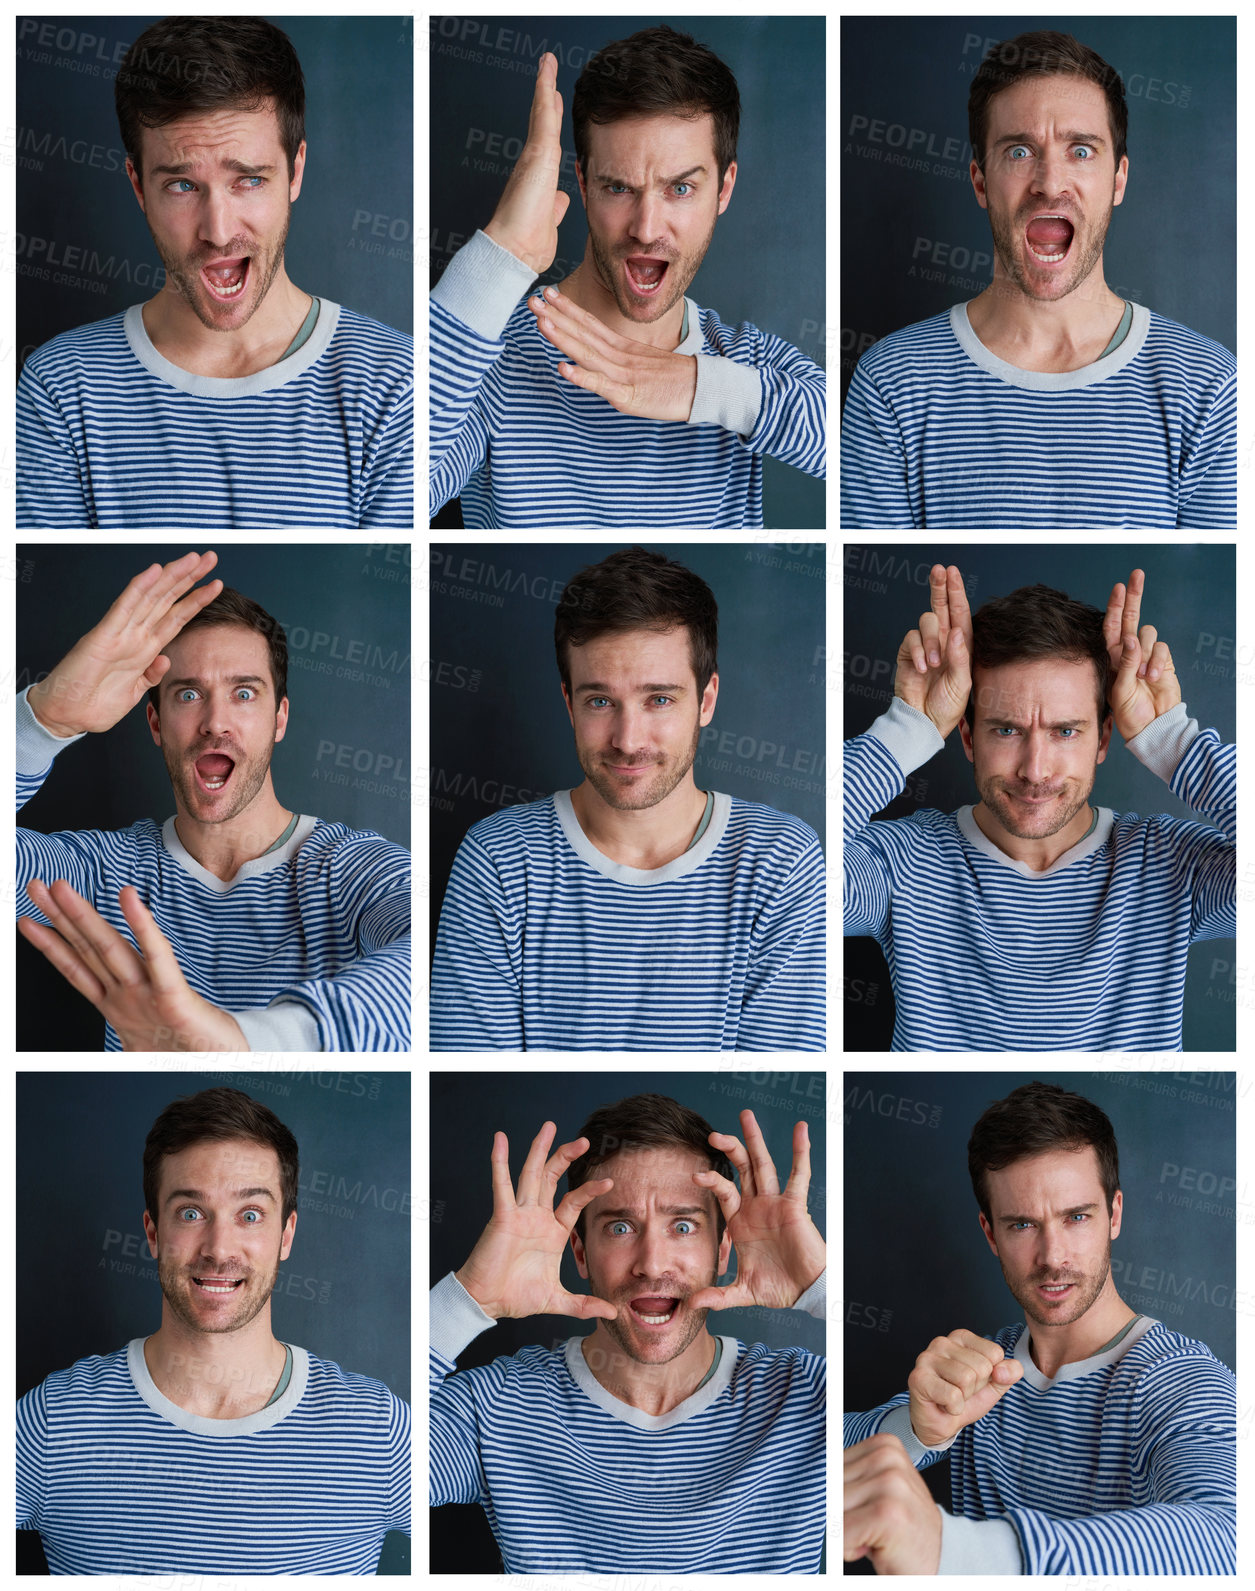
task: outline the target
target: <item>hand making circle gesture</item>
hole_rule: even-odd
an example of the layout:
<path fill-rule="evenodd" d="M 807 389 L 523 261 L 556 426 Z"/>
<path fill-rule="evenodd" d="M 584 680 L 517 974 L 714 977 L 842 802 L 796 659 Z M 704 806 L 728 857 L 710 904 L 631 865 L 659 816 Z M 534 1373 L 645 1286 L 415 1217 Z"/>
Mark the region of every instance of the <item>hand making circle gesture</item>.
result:
<path fill-rule="evenodd" d="M 532 1143 L 519 1177 L 517 1198 L 510 1178 L 508 1141 L 505 1132 L 495 1132 L 491 1158 L 494 1213 L 465 1265 L 456 1273 L 459 1281 L 486 1313 L 496 1318 L 519 1318 L 541 1314 L 567 1315 L 585 1319 L 616 1319 L 618 1308 L 603 1299 L 567 1292 L 560 1280 L 561 1260 L 577 1218 L 587 1204 L 613 1187 L 613 1178 L 591 1180 L 568 1192 L 554 1210 L 557 1182 L 590 1144 L 582 1137 L 563 1145 L 545 1160 L 557 1131 L 555 1123 L 546 1121 Z"/>
<path fill-rule="evenodd" d="M 691 1308 L 720 1309 L 756 1305 L 773 1308 L 789 1308 L 817 1279 L 826 1265 L 826 1245 L 806 1210 L 811 1171 L 808 1129 L 804 1120 L 794 1126 L 792 1167 L 786 1186 L 781 1192 L 774 1165 L 752 1110 L 739 1113 L 745 1144 L 733 1136 L 712 1131 L 708 1141 L 727 1155 L 740 1176 L 741 1189 L 714 1170 L 693 1173 L 695 1183 L 714 1192 L 727 1223 L 737 1258 L 737 1279 L 727 1287 L 710 1286 L 690 1298 Z"/>
<path fill-rule="evenodd" d="M 527 139 L 485 233 L 539 275 L 548 270 L 557 254 L 558 230 L 571 199 L 560 187 L 562 99 L 557 90 L 557 58 L 547 51 L 540 58 L 529 120 Z"/>
<path fill-rule="evenodd" d="M 971 690 L 972 619 L 959 568 L 937 564 L 930 570 L 930 611 L 920 616 L 919 627 L 908 632 L 898 651 L 894 695 L 928 716 L 944 738 L 956 727 L 966 710 Z"/>
<path fill-rule="evenodd" d="M 1112 670 L 1109 699 L 1116 727 L 1126 742 L 1182 700 L 1180 685 L 1168 645 L 1159 639 L 1154 625 L 1138 625 L 1145 580 L 1142 569 L 1132 570 L 1127 585 L 1118 582 L 1112 589 L 1102 627 Z"/>

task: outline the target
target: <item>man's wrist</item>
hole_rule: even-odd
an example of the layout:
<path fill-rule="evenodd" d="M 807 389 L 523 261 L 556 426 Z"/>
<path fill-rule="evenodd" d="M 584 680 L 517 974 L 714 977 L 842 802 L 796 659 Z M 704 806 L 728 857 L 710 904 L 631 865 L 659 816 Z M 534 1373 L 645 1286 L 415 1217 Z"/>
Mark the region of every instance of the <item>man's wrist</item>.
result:
<path fill-rule="evenodd" d="M 46 691 L 40 690 L 38 686 L 33 686 L 28 689 L 26 699 L 32 714 L 41 728 L 54 737 L 67 740 L 77 738 L 88 731 L 60 721 L 51 707 L 52 696 Z"/>

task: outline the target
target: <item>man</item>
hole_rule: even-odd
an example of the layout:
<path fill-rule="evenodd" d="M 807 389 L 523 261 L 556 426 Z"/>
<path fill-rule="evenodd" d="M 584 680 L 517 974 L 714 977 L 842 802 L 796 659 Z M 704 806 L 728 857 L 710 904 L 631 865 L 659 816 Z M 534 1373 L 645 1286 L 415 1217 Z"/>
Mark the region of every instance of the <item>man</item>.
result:
<path fill-rule="evenodd" d="M 1180 1049 L 1187 952 L 1193 942 L 1235 933 L 1235 752 L 1187 715 L 1169 648 L 1151 624 L 1138 627 L 1145 580 L 1141 569 L 1113 587 L 1106 614 L 1040 584 L 988 603 L 972 619 L 958 568 L 935 565 L 930 574 L 931 609 L 899 647 L 893 704 L 869 729 L 845 746 L 845 933 L 874 935 L 888 959 L 897 1004 L 893 1049 Z M 1097 766 L 1107 757 L 1113 723 L 1135 757 L 1165 780 L 1175 795 L 1216 827 L 1161 815 L 1144 818 L 1090 805 Z M 926 810 L 892 822 L 871 822 L 958 726 L 981 800 L 950 815 Z"/>
<path fill-rule="evenodd" d="M 974 1128 L 967 1153 L 982 1231 L 1026 1320 L 1001 1330 L 991 1341 L 963 1328 L 935 1339 L 917 1359 L 905 1392 L 867 1414 L 845 1416 L 845 1561 L 868 1556 L 881 1574 L 1235 1574 L 1236 1434 L 1235 1378 L 1206 1346 L 1130 1309 L 1112 1283 L 1109 1254 L 1123 1219 L 1116 1141 L 1109 1120 L 1095 1104 L 1056 1086 L 1034 1081 L 990 1106 Z M 917 1472 L 949 1451 L 954 1515 L 939 1508 Z"/>
<path fill-rule="evenodd" d="M 1123 202 L 1128 175 L 1127 108 L 1119 75 L 1101 57 L 1066 34 L 1034 31 L 992 48 L 973 79 L 969 99 L 972 186 L 993 232 L 994 280 L 975 300 L 882 339 L 861 358 L 850 387 L 843 425 L 842 520 L 847 527 L 993 528 L 1026 523 L 1064 528 L 1230 528 L 1236 525 L 1235 377 L 1233 355 L 1217 344 L 1111 292 L 1104 278 L 1103 249 L 1114 206 Z"/>
<path fill-rule="evenodd" d="M 695 1112 L 662 1095 L 641 1095 L 594 1111 L 579 1137 L 548 1156 L 557 1128 L 547 1121 L 531 1145 L 514 1196 L 505 1133 L 493 1135 L 493 1216 L 464 1266 L 432 1291 L 431 1483 L 433 1504 L 479 1502 L 488 1514 L 508 1573 L 817 1573 L 824 1532 L 824 1361 L 798 1348 L 771 1351 L 707 1332 L 707 1312 L 728 1307 L 799 1308 L 824 1316 L 825 1244 L 806 1211 L 810 1142 L 804 1121 L 794 1127 L 792 1171 L 783 1193 L 754 1114 L 740 1113 L 744 1141 L 715 1131 Z M 498 1319 L 557 1313 L 597 1322 L 593 1333 L 454 1375 L 456 1354 Z M 560 1260 L 567 1241 L 591 1295 L 570 1294 L 560 1282 Z M 738 1254 L 736 1283 L 717 1288 L 733 1246 Z M 569 1191 L 554 1209 L 556 1184 L 566 1171 Z"/>
<path fill-rule="evenodd" d="M 562 109 L 555 55 L 541 56 L 526 144 L 490 223 L 451 261 L 432 297 L 432 511 L 459 493 L 468 528 L 638 525 L 762 527 L 762 458 L 771 455 L 821 478 L 825 470 L 825 373 L 783 340 L 746 323 L 732 328 L 685 296 L 736 185 L 739 94 L 729 68 L 689 36 L 660 25 L 605 47 L 588 61 L 574 89 L 573 116 L 578 181 L 589 228 L 583 261 L 560 286 L 522 297 L 556 257 L 559 225 L 570 200 L 558 187 Z"/>
<path fill-rule="evenodd" d="M 583 570 L 565 588 L 555 616 L 555 641 L 562 691 L 585 781 L 578 788 L 497 813 L 475 825 L 459 847 L 441 913 L 433 970 L 431 1042 L 435 1050 L 822 1049 L 824 953 L 823 860 L 816 834 L 802 821 L 762 805 L 697 789 L 692 770 L 701 730 L 713 718 L 718 691 L 716 601 L 704 580 L 659 554 L 632 547 Z"/>
<path fill-rule="evenodd" d="M 154 564 L 133 579 L 97 626 L 42 680 L 18 696 L 18 807 L 40 789 L 56 755 L 85 733 L 106 733 L 146 694 L 149 727 L 171 777 L 177 812 L 161 826 L 145 818 L 124 831 L 40 834 L 18 828 L 18 900 L 23 891 L 37 910 L 18 919 L 19 929 L 105 1018 L 108 1050 L 399 1050 L 409 1048 L 409 855 L 375 833 L 290 812 L 275 795 L 269 762 L 288 722 L 285 632 L 264 610 L 217 579 L 191 590 L 217 563 L 217 554 L 192 552 L 162 568 Z"/>
<path fill-rule="evenodd" d="M 299 1169 L 297 1141 L 271 1111 L 235 1088 L 219 1087 L 173 1101 L 154 1122 L 144 1149 L 144 1229 L 163 1295 L 160 1329 L 104 1356 L 85 1357 L 28 1392 L 18 1405 L 18 1527 L 39 1530 L 52 1574 L 374 1574 L 387 1530 L 409 1532 L 410 1410 L 385 1385 L 273 1337 L 270 1298 L 296 1234 Z"/>
<path fill-rule="evenodd" d="M 286 35 L 263 19 L 171 17 L 148 28 L 132 45 L 117 76 L 115 95 L 128 176 L 166 271 L 164 285 L 154 298 L 119 315 L 58 336 L 26 360 L 17 399 L 17 522 L 20 527 L 200 527 L 208 523 L 255 529 L 412 527 L 412 338 L 297 287 L 287 276 L 283 249 L 305 171 L 304 86 L 300 64 Z"/>

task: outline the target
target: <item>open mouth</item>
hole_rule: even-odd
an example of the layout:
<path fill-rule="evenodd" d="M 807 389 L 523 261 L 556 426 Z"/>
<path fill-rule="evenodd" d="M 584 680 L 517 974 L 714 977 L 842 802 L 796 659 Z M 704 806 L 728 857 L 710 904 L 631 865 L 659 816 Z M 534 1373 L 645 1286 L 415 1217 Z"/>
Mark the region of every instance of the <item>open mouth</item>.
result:
<path fill-rule="evenodd" d="M 628 257 L 624 260 L 625 273 L 630 292 L 642 300 L 649 299 L 658 294 L 669 269 L 669 262 L 661 258 L 641 255 Z"/>
<path fill-rule="evenodd" d="M 659 1329 L 669 1324 L 678 1308 L 679 1300 L 673 1297 L 651 1295 L 637 1298 L 630 1301 L 629 1306 L 630 1313 L 635 1321 L 646 1328 Z"/>
<path fill-rule="evenodd" d="M 205 1279 L 193 1277 L 193 1282 L 199 1289 L 208 1294 L 225 1295 L 230 1294 L 243 1285 L 243 1279 Z"/>
<path fill-rule="evenodd" d="M 1075 235 L 1075 228 L 1067 218 L 1059 215 L 1047 214 L 1033 217 L 1028 223 L 1025 234 L 1028 251 L 1039 264 L 1049 267 L 1057 266 L 1067 258 Z"/>
<path fill-rule="evenodd" d="M 233 259 L 212 261 L 201 267 L 201 275 L 213 297 L 220 302 L 227 303 L 241 296 L 247 283 L 251 266 L 250 256 Z"/>
<path fill-rule="evenodd" d="M 1037 1289 L 1043 1298 L 1049 1301 L 1059 1301 L 1068 1296 L 1076 1284 L 1066 1283 L 1068 1284 L 1040 1284 Z"/>
<path fill-rule="evenodd" d="M 195 760 L 194 770 L 197 781 L 202 790 L 209 794 L 217 793 L 226 787 L 233 773 L 234 765 L 233 759 L 224 754 L 206 754 Z"/>

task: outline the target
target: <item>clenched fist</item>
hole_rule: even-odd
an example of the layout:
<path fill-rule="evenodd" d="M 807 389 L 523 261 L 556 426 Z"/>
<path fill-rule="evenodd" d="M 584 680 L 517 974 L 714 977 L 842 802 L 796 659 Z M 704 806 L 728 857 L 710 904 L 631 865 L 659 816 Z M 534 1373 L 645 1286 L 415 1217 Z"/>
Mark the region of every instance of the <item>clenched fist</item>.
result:
<path fill-rule="evenodd" d="M 911 1425 L 918 1440 L 927 1447 L 937 1447 L 951 1440 L 960 1430 L 984 1416 L 1023 1375 L 1022 1365 L 1006 1356 L 999 1344 L 960 1328 L 943 1337 L 936 1337 L 919 1357 L 908 1379 Z"/>

